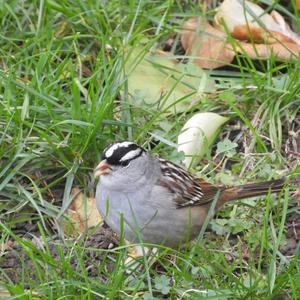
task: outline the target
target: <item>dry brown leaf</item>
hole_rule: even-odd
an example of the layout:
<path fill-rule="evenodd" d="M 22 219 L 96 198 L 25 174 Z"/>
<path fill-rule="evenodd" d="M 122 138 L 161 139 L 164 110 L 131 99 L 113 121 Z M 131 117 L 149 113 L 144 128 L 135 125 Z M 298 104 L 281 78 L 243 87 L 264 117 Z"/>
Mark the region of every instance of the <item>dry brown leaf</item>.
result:
<path fill-rule="evenodd" d="M 72 228 L 78 232 L 85 232 L 89 228 L 93 227 L 99 224 L 102 220 L 100 215 L 96 206 L 96 202 L 95 198 L 91 197 L 85 197 L 83 193 L 77 188 L 72 188 L 72 195 L 74 198 L 69 208 L 67 213 L 69 217 L 72 221 Z M 66 223 L 65 229 L 68 228 Z"/>
<path fill-rule="evenodd" d="M 34 300 L 41 299 L 46 299 L 45 296 L 38 292 L 30 290 L 24 290 L 23 294 L 21 299 L 30 299 Z M 17 297 L 12 297 L 12 293 L 8 290 L 2 287 L 0 287 L 0 299 L 12 299 Z M 26 297 L 27 296 L 29 297 Z"/>
<path fill-rule="evenodd" d="M 194 57 L 193 62 L 203 68 L 215 68 L 229 64 L 233 59 L 235 54 L 230 44 L 226 40 L 226 34 L 210 25 L 208 22 L 200 18 L 195 17 L 188 20 L 183 26 L 181 41 L 183 47 L 188 55 Z M 274 36 L 271 37 L 268 32 L 268 37 L 263 38 L 266 42 L 268 38 L 270 43 L 258 44 L 243 42 L 238 42 L 236 50 L 238 52 L 246 55 L 253 59 L 268 59 L 272 57 L 279 61 L 296 60 L 300 52 L 300 46 L 292 41 L 287 41 L 287 38 L 278 33 Z M 253 29 L 251 34 L 255 35 L 255 39 L 261 42 L 263 42 L 262 37 L 266 32 L 250 24 L 254 28 Z M 239 27 L 240 33 L 246 35 L 248 29 L 242 26 Z M 281 40 L 286 39 L 284 43 L 280 42 L 273 42 L 276 40 Z"/>
<path fill-rule="evenodd" d="M 0 246 L 0 254 L 1 254 L 7 250 L 11 249 L 12 245 L 13 247 L 14 242 L 11 240 L 6 241 L 5 243 L 1 243 Z"/>
<path fill-rule="evenodd" d="M 206 20 L 197 17 L 193 17 L 184 23 L 182 30 L 181 43 L 187 54 L 192 56 L 196 56 L 198 58 L 193 59 L 193 62 L 203 68 L 215 68 L 223 66 L 228 64 L 232 61 L 234 57 L 234 53 L 231 46 L 227 42 L 225 33 L 215 28 L 209 24 Z"/>
<path fill-rule="evenodd" d="M 296 0 L 296 6 L 299 11 L 300 9 L 300 0 Z"/>
<path fill-rule="evenodd" d="M 300 201 L 300 189 L 297 189 L 294 193 L 295 198 L 299 201 Z"/>
<path fill-rule="evenodd" d="M 300 45 L 300 37 L 296 33 L 292 31 L 289 25 L 285 21 L 283 17 L 276 11 L 272 11 L 271 14 L 266 13 L 260 6 L 249 1 L 229 0 L 225 0 L 219 7 L 214 19 L 217 27 L 223 29 L 223 22 L 225 22 L 226 26 L 233 37 L 242 40 L 253 41 L 257 43 L 262 43 L 292 42 Z"/>
<path fill-rule="evenodd" d="M 231 31 L 231 35 L 235 38 L 239 40 L 245 40 L 252 41 L 258 43 L 265 43 L 269 44 L 281 42 L 282 43 L 294 43 L 293 40 L 280 33 L 276 32 L 267 32 L 263 29 L 255 26 L 251 24 L 247 25 L 239 25 L 234 27 L 232 33 Z"/>
<path fill-rule="evenodd" d="M 11 297 L 11 293 L 7 289 L 0 287 L 0 299 L 10 298 Z"/>
<path fill-rule="evenodd" d="M 68 22 L 66 21 L 61 21 L 58 25 L 56 30 L 54 34 L 55 38 L 57 38 L 61 36 L 62 36 L 65 31 L 68 24 Z"/>
<path fill-rule="evenodd" d="M 269 44 L 254 44 L 243 42 L 240 44 L 240 48 L 237 48 L 238 52 L 248 55 L 251 59 L 268 59 L 273 56 L 279 61 L 293 60 L 297 59 L 300 52 L 300 45 L 292 43 L 285 43 L 284 45 L 279 43 Z"/>
<path fill-rule="evenodd" d="M 271 16 L 276 22 L 280 27 L 282 31 L 280 32 L 276 32 L 271 30 L 270 32 L 273 32 L 273 36 L 274 35 L 279 39 L 276 41 L 280 41 L 284 42 L 285 41 L 295 43 L 299 45 L 300 45 L 300 36 L 291 29 L 289 25 L 285 20 L 283 16 L 278 12 L 274 10 L 270 13 Z"/>

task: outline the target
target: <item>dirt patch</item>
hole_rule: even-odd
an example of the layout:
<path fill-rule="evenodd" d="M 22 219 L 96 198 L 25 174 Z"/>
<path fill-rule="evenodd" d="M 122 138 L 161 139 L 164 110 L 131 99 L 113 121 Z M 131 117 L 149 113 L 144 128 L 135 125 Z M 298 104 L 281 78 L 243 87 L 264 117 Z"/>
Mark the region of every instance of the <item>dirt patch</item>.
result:
<path fill-rule="evenodd" d="M 116 234 L 111 229 L 104 225 L 100 230 L 90 236 L 86 236 L 79 239 L 73 239 L 65 240 L 64 242 L 58 239 L 45 242 L 39 233 L 40 232 L 30 233 L 31 239 L 28 233 L 22 237 L 22 241 L 28 241 L 36 246 L 32 252 L 37 260 L 43 264 L 47 261 L 53 265 L 53 262 L 59 262 L 63 260 L 70 261 L 71 268 L 74 270 L 78 270 L 78 254 L 74 248 L 75 243 L 79 243 L 81 247 L 80 251 L 82 252 L 82 247 L 84 247 L 83 259 L 79 260 L 84 262 L 84 268 L 90 277 L 94 277 L 99 276 L 98 267 L 105 260 L 106 268 L 112 268 L 113 264 L 111 260 L 106 259 L 106 256 L 101 249 L 112 249 L 118 245 L 118 239 Z M 0 257 L 0 268 L 2 271 L 0 275 L 0 282 L 8 278 L 14 283 L 16 283 L 24 279 L 24 270 L 36 270 L 34 263 L 28 254 L 27 255 L 26 247 L 22 247 L 16 240 L 9 240 L 8 244 L 9 246 L 7 250 Z M 34 271 L 32 273 L 27 275 L 30 276 L 30 280 L 38 280 L 38 279 Z M 46 259 L 47 255 L 51 255 L 52 259 Z M 59 271 L 59 263 L 55 271 Z M 41 254 L 44 253 L 45 257 Z"/>
<path fill-rule="evenodd" d="M 295 254 L 295 252 L 299 251 L 300 241 L 300 214 L 298 213 L 294 213 L 288 216 L 285 224 L 286 234 L 286 239 L 285 244 L 281 247 L 280 248 L 280 252 L 285 256 L 291 256 Z"/>

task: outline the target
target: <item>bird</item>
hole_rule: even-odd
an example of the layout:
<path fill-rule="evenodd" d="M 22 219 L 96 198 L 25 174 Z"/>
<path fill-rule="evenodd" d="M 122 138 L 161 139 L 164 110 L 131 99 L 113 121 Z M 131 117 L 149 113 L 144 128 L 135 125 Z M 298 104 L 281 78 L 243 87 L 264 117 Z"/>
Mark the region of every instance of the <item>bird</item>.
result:
<path fill-rule="evenodd" d="M 216 203 L 214 214 L 226 203 L 234 200 L 280 192 L 287 182 L 285 178 L 257 183 L 251 183 L 233 186 L 215 185 L 194 176 L 180 166 L 168 160 L 152 155 L 141 146 L 133 142 L 127 141 L 117 141 L 107 146 L 103 151 L 101 161 L 95 169 L 94 175 L 99 178 L 96 189 L 96 200 L 97 208 L 107 224 L 118 234 L 123 233 L 126 240 L 132 243 L 143 243 L 159 245 L 164 245 L 171 248 L 178 248 L 197 237 L 213 203 Z"/>

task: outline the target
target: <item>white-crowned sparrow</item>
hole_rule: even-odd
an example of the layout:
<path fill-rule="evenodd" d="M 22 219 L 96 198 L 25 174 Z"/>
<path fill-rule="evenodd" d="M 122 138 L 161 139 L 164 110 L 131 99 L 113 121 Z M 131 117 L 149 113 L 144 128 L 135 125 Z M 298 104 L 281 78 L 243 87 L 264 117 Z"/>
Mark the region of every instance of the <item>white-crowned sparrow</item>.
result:
<path fill-rule="evenodd" d="M 162 244 L 175 248 L 197 236 L 206 217 L 211 204 L 219 190 L 219 198 L 216 206 L 216 210 L 228 201 L 267 194 L 271 192 L 279 192 L 285 184 L 285 179 L 274 180 L 260 183 L 248 184 L 231 187 L 213 185 L 201 179 L 194 177 L 179 166 L 169 161 L 150 155 L 145 149 L 134 143 L 125 141 L 111 144 L 103 152 L 102 160 L 95 170 L 95 175 L 100 177 L 96 193 L 97 206 L 101 214 L 112 229 L 119 233 L 122 224 L 126 240 L 133 242 L 137 242 L 141 240 L 147 243 L 156 244 Z"/>

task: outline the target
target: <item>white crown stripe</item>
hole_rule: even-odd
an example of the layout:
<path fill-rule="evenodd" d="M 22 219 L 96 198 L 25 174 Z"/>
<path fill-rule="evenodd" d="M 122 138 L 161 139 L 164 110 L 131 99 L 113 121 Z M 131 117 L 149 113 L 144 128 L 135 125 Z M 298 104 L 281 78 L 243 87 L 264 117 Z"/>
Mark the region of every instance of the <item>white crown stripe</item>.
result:
<path fill-rule="evenodd" d="M 130 151 L 123 156 L 120 160 L 120 162 L 127 161 L 125 160 L 130 160 L 137 156 L 137 155 L 141 153 L 142 150 L 138 148 L 138 149 Z"/>
<path fill-rule="evenodd" d="M 128 147 L 133 144 L 135 143 L 129 142 L 120 142 L 122 143 L 117 143 L 111 146 L 105 153 L 105 154 L 107 158 L 112 156 L 116 149 L 118 149 L 120 147 Z"/>

